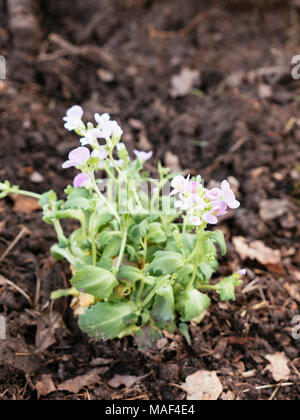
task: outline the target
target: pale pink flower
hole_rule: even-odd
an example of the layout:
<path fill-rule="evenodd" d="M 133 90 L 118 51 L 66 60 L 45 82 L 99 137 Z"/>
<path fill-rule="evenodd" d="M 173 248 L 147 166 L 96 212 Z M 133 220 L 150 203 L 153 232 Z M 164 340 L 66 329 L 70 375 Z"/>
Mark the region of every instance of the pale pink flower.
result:
<path fill-rule="evenodd" d="M 89 174 L 83 173 L 79 173 L 74 179 L 73 184 L 74 188 L 78 188 L 87 187 L 89 186 L 91 180 L 91 176 Z"/>
<path fill-rule="evenodd" d="M 69 155 L 68 159 L 62 166 L 64 169 L 72 167 L 79 167 L 85 164 L 90 157 L 90 150 L 85 147 L 78 147 L 70 152 Z"/>
<path fill-rule="evenodd" d="M 222 201 L 224 201 L 227 205 L 228 207 L 232 209 L 236 209 L 240 207 L 240 202 L 236 200 L 235 194 L 234 193 L 231 189 L 229 182 L 225 180 L 226 181 L 223 181 L 221 185 L 222 195 Z"/>
<path fill-rule="evenodd" d="M 184 193 L 188 184 L 189 180 L 189 178 L 187 179 L 180 175 L 178 175 L 172 180 L 171 185 L 174 190 L 172 191 L 170 195 L 172 196 L 177 194 L 180 193 Z"/>
<path fill-rule="evenodd" d="M 227 213 L 227 206 L 225 202 L 221 202 L 217 204 L 210 210 L 210 211 L 204 214 L 204 219 L 207 223 L 212 224 L 216 224 L 219 222 L 218 221 L 217 217 L 226 215 Z"/>
<path fill-rule="evenodd" d="M 147 152 L 142 151 L 134 150 L 134 153 L 138 160 L 142 161 L 140 162 L 145 162 L 151 159 L 153 155 L 153 151 Z"/>
<path fill-rule="evenodd" d="M 238 274 L 241 276 L 245 276 L 247 274 L 247 270 L 246 269 L 242 269 L 238 271 Z"/>

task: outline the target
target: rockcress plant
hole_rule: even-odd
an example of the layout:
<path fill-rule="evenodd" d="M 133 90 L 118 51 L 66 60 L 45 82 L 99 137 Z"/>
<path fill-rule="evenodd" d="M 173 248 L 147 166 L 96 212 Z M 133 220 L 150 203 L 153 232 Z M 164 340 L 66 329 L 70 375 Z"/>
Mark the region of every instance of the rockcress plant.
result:
<path fill-rule="evenodd" d="M 204 187 L 200 176 L 192 178 L 170 173 L 169 169 L 158 166 L 159 179 L 152 179 L 147 172 L 143 172 L 144 163 L 152 157 L 152 153 L 135 151 L 135 159 L 131 160 L 125 145 L 121 143 L 122 131 L 116 121 L 112 121 L 108 114 L 95 114 L 96 125 L 90 122 L 85 125 L 82 119 L 84 113 L 81 107 L 73 106 L 64 118 L 66 129 L 77 133 L 80 137 L 81 146 L 70 152 L 68 159 L 63 165 L 65 169 L 74 167 L 81 172 L 74 179 L 73 185 L 66 188 L 66 200 L 59 200 L 55 192 L 51 191 L 41 195 L 21 190 L 7 181 L 0 184 L 1 199 L 9 194 L 21 194 L 37 198 L 43 208 L 43 220 L 48 224 L 53 224 L 59 241 L 50 249 L 57 260 L 66 259 L 73 268 L 72 288 L 53 292 L 52 299 L 72 295 L 81 329 L 92 337 L 107 340 L 136 333 L 145 336 L 159 336 L 161 329 L 173 332 L 179 329 L 189 342 L 188 321 L 200 322 L 211 303 L 208 292 L 216 292 L 222 301 L 235 300 L 235 288 L 242 284 L 241 277 L 247 273 L 244 269 L 216 283 L 210 282 L 218 266 L 216 245 L 220 246 L 222 256 L 227 252 L 223 234 L 220 230 L 209 231 L 207 227 L 218 223 L 218 217 L 226 215 L 228 209 L 237 209 L 240 205 L 227 181 L 223 181 L 220 188 L 209 190 Z M 61 219 L 76 219 L 80 226 L 67 238 L 60 223 Z M 95 177 L 100 170 L 107 174 L 106 194 L 103 193 L 104 181 Z M 161 194 L 170 181 L 172 189 L 170 196 Z M 151 185 L 153 195 L 142 190 L 145 185 Z M 104 145 L 98 142 L 103 139 Z"/>

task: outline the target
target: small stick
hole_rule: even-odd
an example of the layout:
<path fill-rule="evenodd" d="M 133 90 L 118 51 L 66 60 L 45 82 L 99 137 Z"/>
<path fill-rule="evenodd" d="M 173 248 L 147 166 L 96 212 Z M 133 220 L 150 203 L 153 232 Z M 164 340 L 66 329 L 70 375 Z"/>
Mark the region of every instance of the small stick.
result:
<path fill-rule="evenodd" d="M 11 281 L 7 279 L 1 275 L 0 278 L 0 285 L 8 285 L 12 287 L 18 292 L 25 298 L 26 298 L 30 305 L 32 305 L 31 299 L 29 295 L 18 286 L 14 283 Z"/>
<path fill-rule="evenodd" d="M 268 385 L 255 387 L 255 390 L 259 391 L 260 390 L 265 390 L 272 389 L 277 387 L 280 388 L 287 387 L 295 385 L 295 383 L 284 383 L 280 384 Z M 246 389 L 248 390 L 244 390 L 243 393 L 247 393 L 250 392 L 250 389 Z"/>
<path fill-rule="evenodd" d="M 1 257 L 0 259 L 0 263 L 4 262 L 3 261 L 15 246 L 23 236 L 25 233 L 29 233 L 29 231 L 26 227 L 22 227 L 21 231 L 19 233 L 12 243 L 11 243 L 7 249 Z"/>

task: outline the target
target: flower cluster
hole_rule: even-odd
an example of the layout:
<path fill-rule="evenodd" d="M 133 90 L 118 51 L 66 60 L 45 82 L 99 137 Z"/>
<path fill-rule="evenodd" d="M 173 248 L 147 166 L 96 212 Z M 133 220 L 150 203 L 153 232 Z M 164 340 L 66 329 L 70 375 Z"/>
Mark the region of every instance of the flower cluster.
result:
<path fill-rule="evenodd" d="M 86 126 L 82 120 L 84 112 L 81 107 L 76 105 L 69 109 L 66 115 L 63 119 L 65 122 L 65 128 L 70 131 L 74 131 L 81 136 L 80 142 L 81 146 L 70 152 L 68 159 L 62 166 L 64 169 L 74 167 L 82 172 L 75 177 L 73 184 L 74 188 L 89 187 L 91 184 L 91 174 L 93 170 L 97 170 L 104 169 L 106 165 L 106 159 L 109 158 L 108 166 L 114 168 L 121 168 L 125 164 L 124 159 L 112 159 L 112 152 L 115 147 L 117 148 L 118 156 L 129 159 L 125 145 L 120 142 L 123 132 L 117 122 L 112 120 L 109 114 L 105 113 L 101 115 L 97 113 L 94 116 L 96 124 L 89 122 Z M 135 155 L 138 160 L 143 163 L 152 158 L 153 152 L 146 152 L 134 150 Z M 101 146 L 98 141 L 103 138 L 107 143 Z M 87 147 L 88 146 L 92 147 L 92 154 Z"/>
<path fill-rule="evenodd" d="M 237 201 L 234 193 L 231 189 L 230 184 L 226 180 L 221 183 L 221 188 L 214 188 L 211 190 L 205 189 L 200 181 L 190 180 L 190 177 L 186 178 L 180 175 L 174 178 L 171 184 L 173 191 L 171 192 L 171 196 L 176 196 L 179 198 L 174 205 L 181 210 L 186 211 L 190 218 L 190 222 L 195 226 L 200 226 L 204 224 L 211 224 L 213 225 L 218 223 L 218 217 L 226 215 L 228 212 L 228 208 L 233 209 L 237 209 L 240 205 L 239 201 Z"/>

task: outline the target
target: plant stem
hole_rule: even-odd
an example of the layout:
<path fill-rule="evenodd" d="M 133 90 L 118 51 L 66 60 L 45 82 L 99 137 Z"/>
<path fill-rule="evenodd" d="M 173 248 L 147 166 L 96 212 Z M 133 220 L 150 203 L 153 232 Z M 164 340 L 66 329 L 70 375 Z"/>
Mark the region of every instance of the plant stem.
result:
<path fill-rule="evenodd" d="M 123 259 L 126 247 L 127 241 L 128 231 L 128 227 L 127 223 L 126 223 L 123 237 L 121 247 L 120 252 L 117 263 L 113 270 L 114 274 L 116 274 L 119 272 Z"/>
<path fill-rule="evenodd" d="M 136 297 L 136 301 L 139 302 L 141 297 L 144 290 L 144 285 L 145 285 L 143 280 L 141 280 L 140 283 L 138 291 Z"/>
<path fill-rule="evenodd" d="M 191 255 L 187 258 L 186 263 L 188 263 L 192 261 L 199 251 L 201 247 L 202 243 L 202 235 L 203 231 L 202 230 L 200 231 L 201 230 L 197 231 L 197 244 L 194 250 Z"/>
<path fill-rule="evenodd" d="M 12 193 L 18 195 L 22 195 L 34 198 L 39 200 L 41 197 L 41 195 L 36 193 L 31 192 L 23 190 L 19 190 L 15 191 L 12 191 Z"/>
<path fill-rule="evenodd" d="M 217 290 L 217 286 L 215 285 L 200 285 L 199 287 L 200 289 L 209 290 Z"/>
<path fill-rule="evenodd" d="M 152 299 L 155 295 L 157 291 L 166 280 L 170 278 L 170 275 L 168 275 L 162 278 L 157 284 L 152 290 L 142 303 L 142 307 L 146 306 Z"/>
<path fill-rule="evenodd" d="M 92 172 L 92 180 L 93 186 L 96 192 L 99 196 L 101 198 L 111 211 L 112 213 L 116 218 L 118 222 L 119 224 L 120 222 L 120 218 L 116 211 L 111 204 L 104 196 L 100 191 L 97 185 L 95 178 L 94 172 Z"/>
<path fill-rule="evenodd" d="M 195 265 L 192 277 L 186 288 L 186 290 L 189 290 L 193 287 L 197 272 L 197 269 L 198 267 L 196 263 Z"/>
<path fill-rule="evenodd" d="M 93 265 L 96 266 L 97 264 L 97 251 L 95 239 L 95 231 L 94 233 L 95 228 L 94 224 L 95 220 L 95 216 L 96 216 L 95 212 L 91 215 L 90 224 L 89 234 L 91 238 L 92 249 L 93 261 Z"/>

